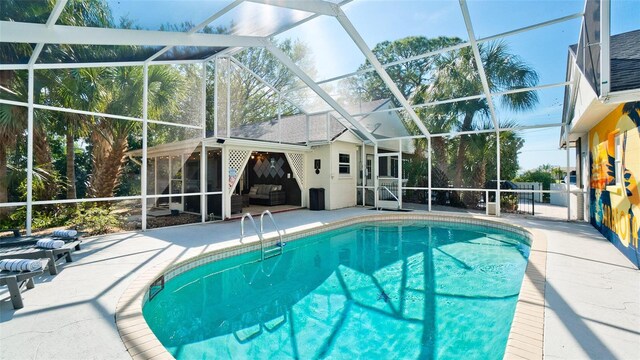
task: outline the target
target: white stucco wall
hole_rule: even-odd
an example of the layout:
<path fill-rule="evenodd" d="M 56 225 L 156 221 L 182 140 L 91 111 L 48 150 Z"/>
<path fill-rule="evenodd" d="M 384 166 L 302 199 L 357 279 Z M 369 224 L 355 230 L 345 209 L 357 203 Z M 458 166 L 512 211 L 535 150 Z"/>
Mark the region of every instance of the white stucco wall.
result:
<path fill-rule="evenodd" d="M 355 144 L 341 141 L 335 141 L 331 147 L 331 168 L 330 179 L 331 183 L 330 202 L 331 210 L 347 207 L 356 206 L 356 193 L 357 169 L 357 161 L 356 157 L 357 147 Z M 338 165 L 339 154 L 348 154 L 350 157 L 350 174 L 339 174 L 339 163 Z"/>
<path fill-rule="evenodd" d="M 357 157 L 357 146 L 362 142 L 349 133 L 345 133 L 332 143 L 327 145 L 313 146 L 312 151 L 307 156 L 307 160 L 308 188 L 325 188 L 325 209 L 331 210 L 354 206 L 356 206 Z M 350 175 L 339 175 L 339 154 L 349 154 L 350 158 Z M 319 174 L 316 174 L 314 167 L 315 160 L 321 160 L 321 166 Z"/>
<path fill-rule="evenodd" d="M 306 166 L 307 180 L 307 191 L 311 188 L 325 188 L 325 208 L 329 209 L 329 204 L 330 180 L 330 145 L 323 145 L 321 146 L 316 146 L 312 147 L 312 152 L 308 153 L 307 156 Z M 321 167 L 318 174 L 315 173 L 314 164 L 315 160 L 320 160 L 321 164 Z M 309 206 L 309 201 L 306 205 Z"/>

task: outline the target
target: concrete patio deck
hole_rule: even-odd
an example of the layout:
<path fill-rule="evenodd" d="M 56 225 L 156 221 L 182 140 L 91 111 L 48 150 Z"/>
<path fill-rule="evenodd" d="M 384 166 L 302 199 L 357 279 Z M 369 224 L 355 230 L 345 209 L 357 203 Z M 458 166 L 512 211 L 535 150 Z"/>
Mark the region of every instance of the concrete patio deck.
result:
<path fill-rule="evenodd" d="M 131 359 L 117 332 L 114 316 L 117 302 L 130 283 L 145 270 L 165 261 L 177 261 L 225 246 L 239 237 L 239 221 L 215 223 L 116 234 L 86 239 L 82 250 L 74 254 L 75 262 L 61 265 L 62 271 L 55 277 L 44 275 L 37 279 L 35 289 L 24 292 L 24 309 L 13 310 L 5 288 L 0 289 L 0 359 Z M 544 234 L 547 240 L 544 342 L 544 356 L 550 359 L 580 359 L 584 358 L 619 359 L 637 359 L 640 349 L 640 272 L 604 238 L 588 224 L 529 219 L 506 216 L 500 220 L 534 229 Z M 280 226 L 289 231 L 317 226 L 353 216 L 372 214 L 365 208 L 351 208 L 335 211 L 317 211 L 301 210 L 273 215 Z"/>

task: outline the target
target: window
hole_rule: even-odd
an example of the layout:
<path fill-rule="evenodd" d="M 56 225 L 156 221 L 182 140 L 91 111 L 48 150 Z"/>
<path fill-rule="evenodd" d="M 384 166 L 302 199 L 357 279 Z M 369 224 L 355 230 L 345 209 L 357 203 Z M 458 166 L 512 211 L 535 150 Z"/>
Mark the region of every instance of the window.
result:
<path fill-rule="evenodd" d="M 615 135 L 615 166 L 614 170 L 615 182 L 616 185 L 623 185 L 622 162 L 622 147 L 621 134 L 619 133 Z"/>
<path fill-rule="evenodd" d="M 346 175 L 350 174 L 350 155 L 348 154 L 341 154 L 343 153 L 339 154 L 339 163 L 338 161 L 339 169 L 339 174 L 342 175 Z"/>
<path fill-rule="evenodd" d="M 366 179 L 371 180 L 372 178 L 372 160 L 371 158 L 367 158 L 366 161 Z"/>

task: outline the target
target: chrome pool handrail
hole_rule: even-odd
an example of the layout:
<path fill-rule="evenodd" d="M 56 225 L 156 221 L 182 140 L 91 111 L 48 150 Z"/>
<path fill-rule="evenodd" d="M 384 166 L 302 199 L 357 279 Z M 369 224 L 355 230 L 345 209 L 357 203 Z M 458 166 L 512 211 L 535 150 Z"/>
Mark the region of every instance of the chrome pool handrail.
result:
<path fill-rule="evenodd" d="M 264 240 L 262 232 L 260 231 L 259 230 L 251 214 L 250 213 L 246 213 L 242 216 L 241 221 L 241 236 L 240 240 L 242 241 L 244 237 L 244 224 L 245 218 L 248 218 L 253 226 L 254 229 L 259 239 L 260 244 L 261 256 L 261 261 L 265 260 L 264 259 Z"/>
<path fill-rule="evenodd" d="M 272 215 L 272 214 L 269 210 L 265 210 L 261 213 L 260 220 L 260 231 L 263 235 L 264 233 L 264 215 L 266 214 L 270 218 L 271 222 L 276 230 L 279 238 L 279 242 L 278 245 L 280 249 L 279 255 L 280 253 L 280 256 L 283 252 L 284 244 L 282 240 L 282 235 L 280 230 Z"/>

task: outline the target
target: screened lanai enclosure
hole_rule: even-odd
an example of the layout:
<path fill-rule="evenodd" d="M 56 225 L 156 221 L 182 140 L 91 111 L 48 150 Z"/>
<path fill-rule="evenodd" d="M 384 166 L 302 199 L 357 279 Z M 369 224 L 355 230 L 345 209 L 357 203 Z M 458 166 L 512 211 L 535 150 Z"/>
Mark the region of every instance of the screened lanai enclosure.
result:
<path fill-rule="evenodd" d="M 578 43 L 581 55 L 588 51 L 594 28 L 600 29 L 600 13 L 616 12 L 616 3 L 593 1 L 525 2 L 467 1 L 296 1 L 292 0 L 162 1 L 66 0 L 1 0 L 0 15 L 0 228 L 20 228 L 30 232 L 54 227 L 91 224 L 106 231 L 149 228 L 226 219 L 253 206 L 310 207 L 309 189 L 324 188 L 327 209 L 359 205 L 409 209 L 476 212 L 497 215 L 507 212 L 537 215 L 545 206 L 562 219 L 584 219 L 584 185 L 577 181 L 585 163 L 562 132 L 571 116 L 563 112 L 563 104 L 571 100 L 566 71 L 568 47 Z"/>

